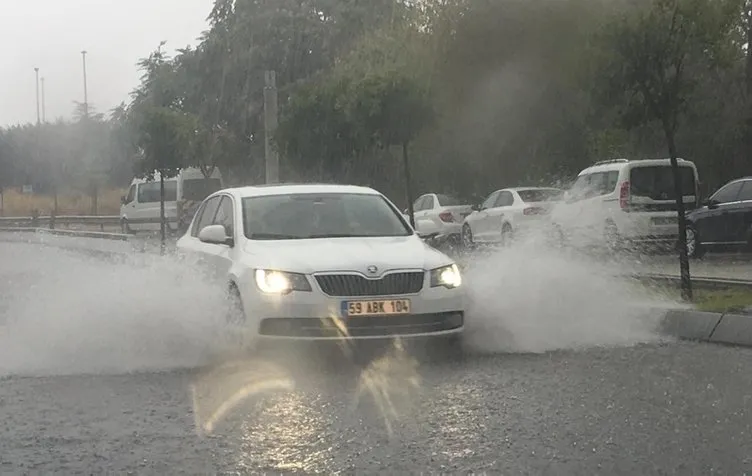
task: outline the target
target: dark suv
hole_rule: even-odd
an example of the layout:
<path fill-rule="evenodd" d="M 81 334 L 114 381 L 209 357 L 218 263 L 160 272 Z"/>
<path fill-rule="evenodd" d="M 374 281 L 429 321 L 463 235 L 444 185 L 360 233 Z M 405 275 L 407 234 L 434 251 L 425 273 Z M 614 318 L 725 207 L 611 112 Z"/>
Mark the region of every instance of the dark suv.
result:
<path fill-rule="evenodd" d="M 746 177 L 731 181 L 718 190 L 698 208 L 687 213 L 687 246 L 690 257 L 701 257 L 707 250 L 715 248 L 747 248 L 752 242 L 752 177 Z"/>

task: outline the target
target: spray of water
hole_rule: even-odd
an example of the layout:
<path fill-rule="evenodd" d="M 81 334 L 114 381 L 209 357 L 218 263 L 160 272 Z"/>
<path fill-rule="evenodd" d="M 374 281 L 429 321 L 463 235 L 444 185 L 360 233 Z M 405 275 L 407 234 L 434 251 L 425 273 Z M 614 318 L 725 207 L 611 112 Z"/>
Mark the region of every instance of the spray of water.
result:
<path fill-rule="evenodd" d="M 605 260 L 569 249 L 550 246 L 543 237 L 544 230 L 537 230 L 510 246 L 480 253 L 468 259 L 466 277 L 470 298 L 466 340 L 469 347 L 478 351 L 541 352 L 562 349 L 576 349 L 595 346 L 618 346 L 657 341 L 659 337 L 656 331 L 666 308 L 676 307 L 676 302 L 650 293 L 623 276 L 633 271 L 626 260 Z"/>
<path fill-rule="evenodd" d="M 137 255 L 115 261 L 24 243 L 2 243 L 0 253 L 0 374 L 122 372 L 201 366 L 231 351 L 221 331 L 227 302 L 224 287 L 208 279 L 198 266 L 171 256 Z M 655 309 L 675 306 L 674 302 L 649 296 L 617 274 L 629 270 L 624 263 L 611 263 L 545 245 L 536 235 L 516 241 L 513 246 L 469 257 L 465 276 L 469 295 L 466 342 L 471 350 L 486 352 L 538 352 L 594 346 L 629 345 L 658 339 L 654 331 L 662 314 Z"/>
<path fill-rule="evenodd" d="M 124 372 L 200 365 L 220 350 L 219 324 L 226 301 L 223 288 L 210 282 L 191 263 L 177 262 L 174 258 L 143 255 L 111 262 L 61 250 L 19 243 L 3 243 L 0 247 L 0 260 L 3 264 L 0 318 L 0 374 L 35 373 L 69 373 Z"/>

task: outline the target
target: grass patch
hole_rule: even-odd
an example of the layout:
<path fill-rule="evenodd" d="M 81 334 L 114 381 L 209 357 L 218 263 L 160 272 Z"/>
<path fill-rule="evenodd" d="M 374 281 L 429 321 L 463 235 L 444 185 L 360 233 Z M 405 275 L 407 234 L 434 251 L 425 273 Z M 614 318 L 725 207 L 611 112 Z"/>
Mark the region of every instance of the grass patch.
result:
<path fill-rule="evenodd" d="M 693 282 L 693 299 L 692 306 L 699 311 L 724 313 L 729 312 L 738 312 L 752 306 L 752 287 L 734 285 L 726 287 L 708 286 L 699 286 Z M 628 289 L 636 293 L 635 295 L 643 295 L 650 298 L 667 299 L 678 303 L 682 302 L 680 289 L 676 283 L 657 282 L 650 280 L 642 281 L 638 280 L 628 284 Z"/>
<path fill-rule="evenodd" d="M 732 288 L 718 289 L 700 289 L 694 290 L 694 303 L 696 308 L 701 311 L 714 312 L 738 312 L 748 307 L 752 307 L 752 289 L 737 287 Z"/>
<path fill-rule="evenodd" d="M 26 217 L 31 216 L 32 210 L 37 209 L 41 215 L 49 215 L 54 209 L 54 196 L 35 194 L 23 194 L 16 190 L 4 190 L 3 197 L 3 216 L 10 217 Z M 88 215 L 92 213 L 92 201 L 89 196 L 79 193 L 58 194 L 58 215 Z M 122 189 L 110 189 L 99 192 L 97 210 L 97 215 L 118 215 L 120 208 L 120 197 L 125 193 Z"/>

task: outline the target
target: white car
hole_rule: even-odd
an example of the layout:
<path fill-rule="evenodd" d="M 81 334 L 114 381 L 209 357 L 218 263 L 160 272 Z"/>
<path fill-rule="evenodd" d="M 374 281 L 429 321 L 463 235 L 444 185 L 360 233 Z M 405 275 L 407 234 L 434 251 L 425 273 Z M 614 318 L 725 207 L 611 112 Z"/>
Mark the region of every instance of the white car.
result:
<path fill-rule="evenodd" d="M 441 194 L 428 193 L 419 197 L 414 203 L 413 209 L 415 222 L 415 227 L 418 232 L 424 235 L 429 235 L 435 233 L 443 235 L 460 235 L 463 220 L 472 212 L 472 206 L 468 204 L 464 204 L 459 200 L 449 195 Z M 409 214 L 406 209 L 403 214 Z"/>
<path fill-rule="evenodd" d="M 558 231 L 560 240 L 569 242 L 577 246 L 605 246 L 610 249 L 617 249 L 628 243 L 674 243 L 678 237 L 678 218 L 670 159 L 649 159 L 639 160 L 613 159 L 599 162 L 581 172 L 572 186 L 566 193 L 563 200 L 551 213 L 552 222 Z M 678 159 L 683 199 L 686 211 L 699 207 L 699 178 L 694 162 Z"/>
<path fill-rule="evenodd" d="M 493 243 L 508 244 L 514 236 L 523 235 L 531 230 L 534 225 L 540 224 L 541 218 L 549 213 L 555 203 L 561 198 L 563 191 L 555 188 L 529 187 L 500 189 L 491 193 L 473 213 L 466 217 L 462 227 L 462 241 L 465 246 L 481 243 Z"/>
<path fill-rule="evenodd" d="M 447 256 L 425 244 L 404 219 L 399 210 L 385 196 L 370 188 L 339 185 L 289 185 L 281 184 L 227 189 L 214 193 L 201 204 L 187 233 L 176 243 L 180 252 L 196 254 L 203 261 L 210 264 L 229 290 L 238 312 L 228 317 L 238 318 L 252 337 L 274 339 L 331 340 L 344 338 L 363 339 L 401 337 L 458 336 L 464 331 L 464 290 L 458 266 Z"/>

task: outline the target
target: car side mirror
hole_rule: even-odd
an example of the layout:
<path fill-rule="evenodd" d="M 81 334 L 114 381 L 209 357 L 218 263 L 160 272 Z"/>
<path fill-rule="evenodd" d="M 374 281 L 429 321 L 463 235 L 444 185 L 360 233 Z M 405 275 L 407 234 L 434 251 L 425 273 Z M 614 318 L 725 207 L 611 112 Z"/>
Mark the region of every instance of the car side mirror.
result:
<path fill-rule="evenodd" d="M 703 205 L 710 209 L 714 209 L 718 208 L 719 204 L 719 203 L 713 200 L 708 199 L 703 202 Z"/>
<path fill-rule="evenodd" d="M 473 204 L 471 207 L 472 210 L 475 211 L 480 211 L 482 209 L 481 205 L 477 204 Z"/>
<path fill-rule="evenodd" d="M 212 244 L 217 244 L 226 245 L 230 247 L 234 247 L 234 241 L 232 237 L 228 237 L 224 225 L 210 225 L 201 229 L 198 235 L 198 239 L 202 242 Z"/>
<path fill-rule="evenodd" d="M 126 205 L 128 203 L 127 201 L 127 197 L 125 196 L 121 196 L 121 203 L 122 205 Z"/>

